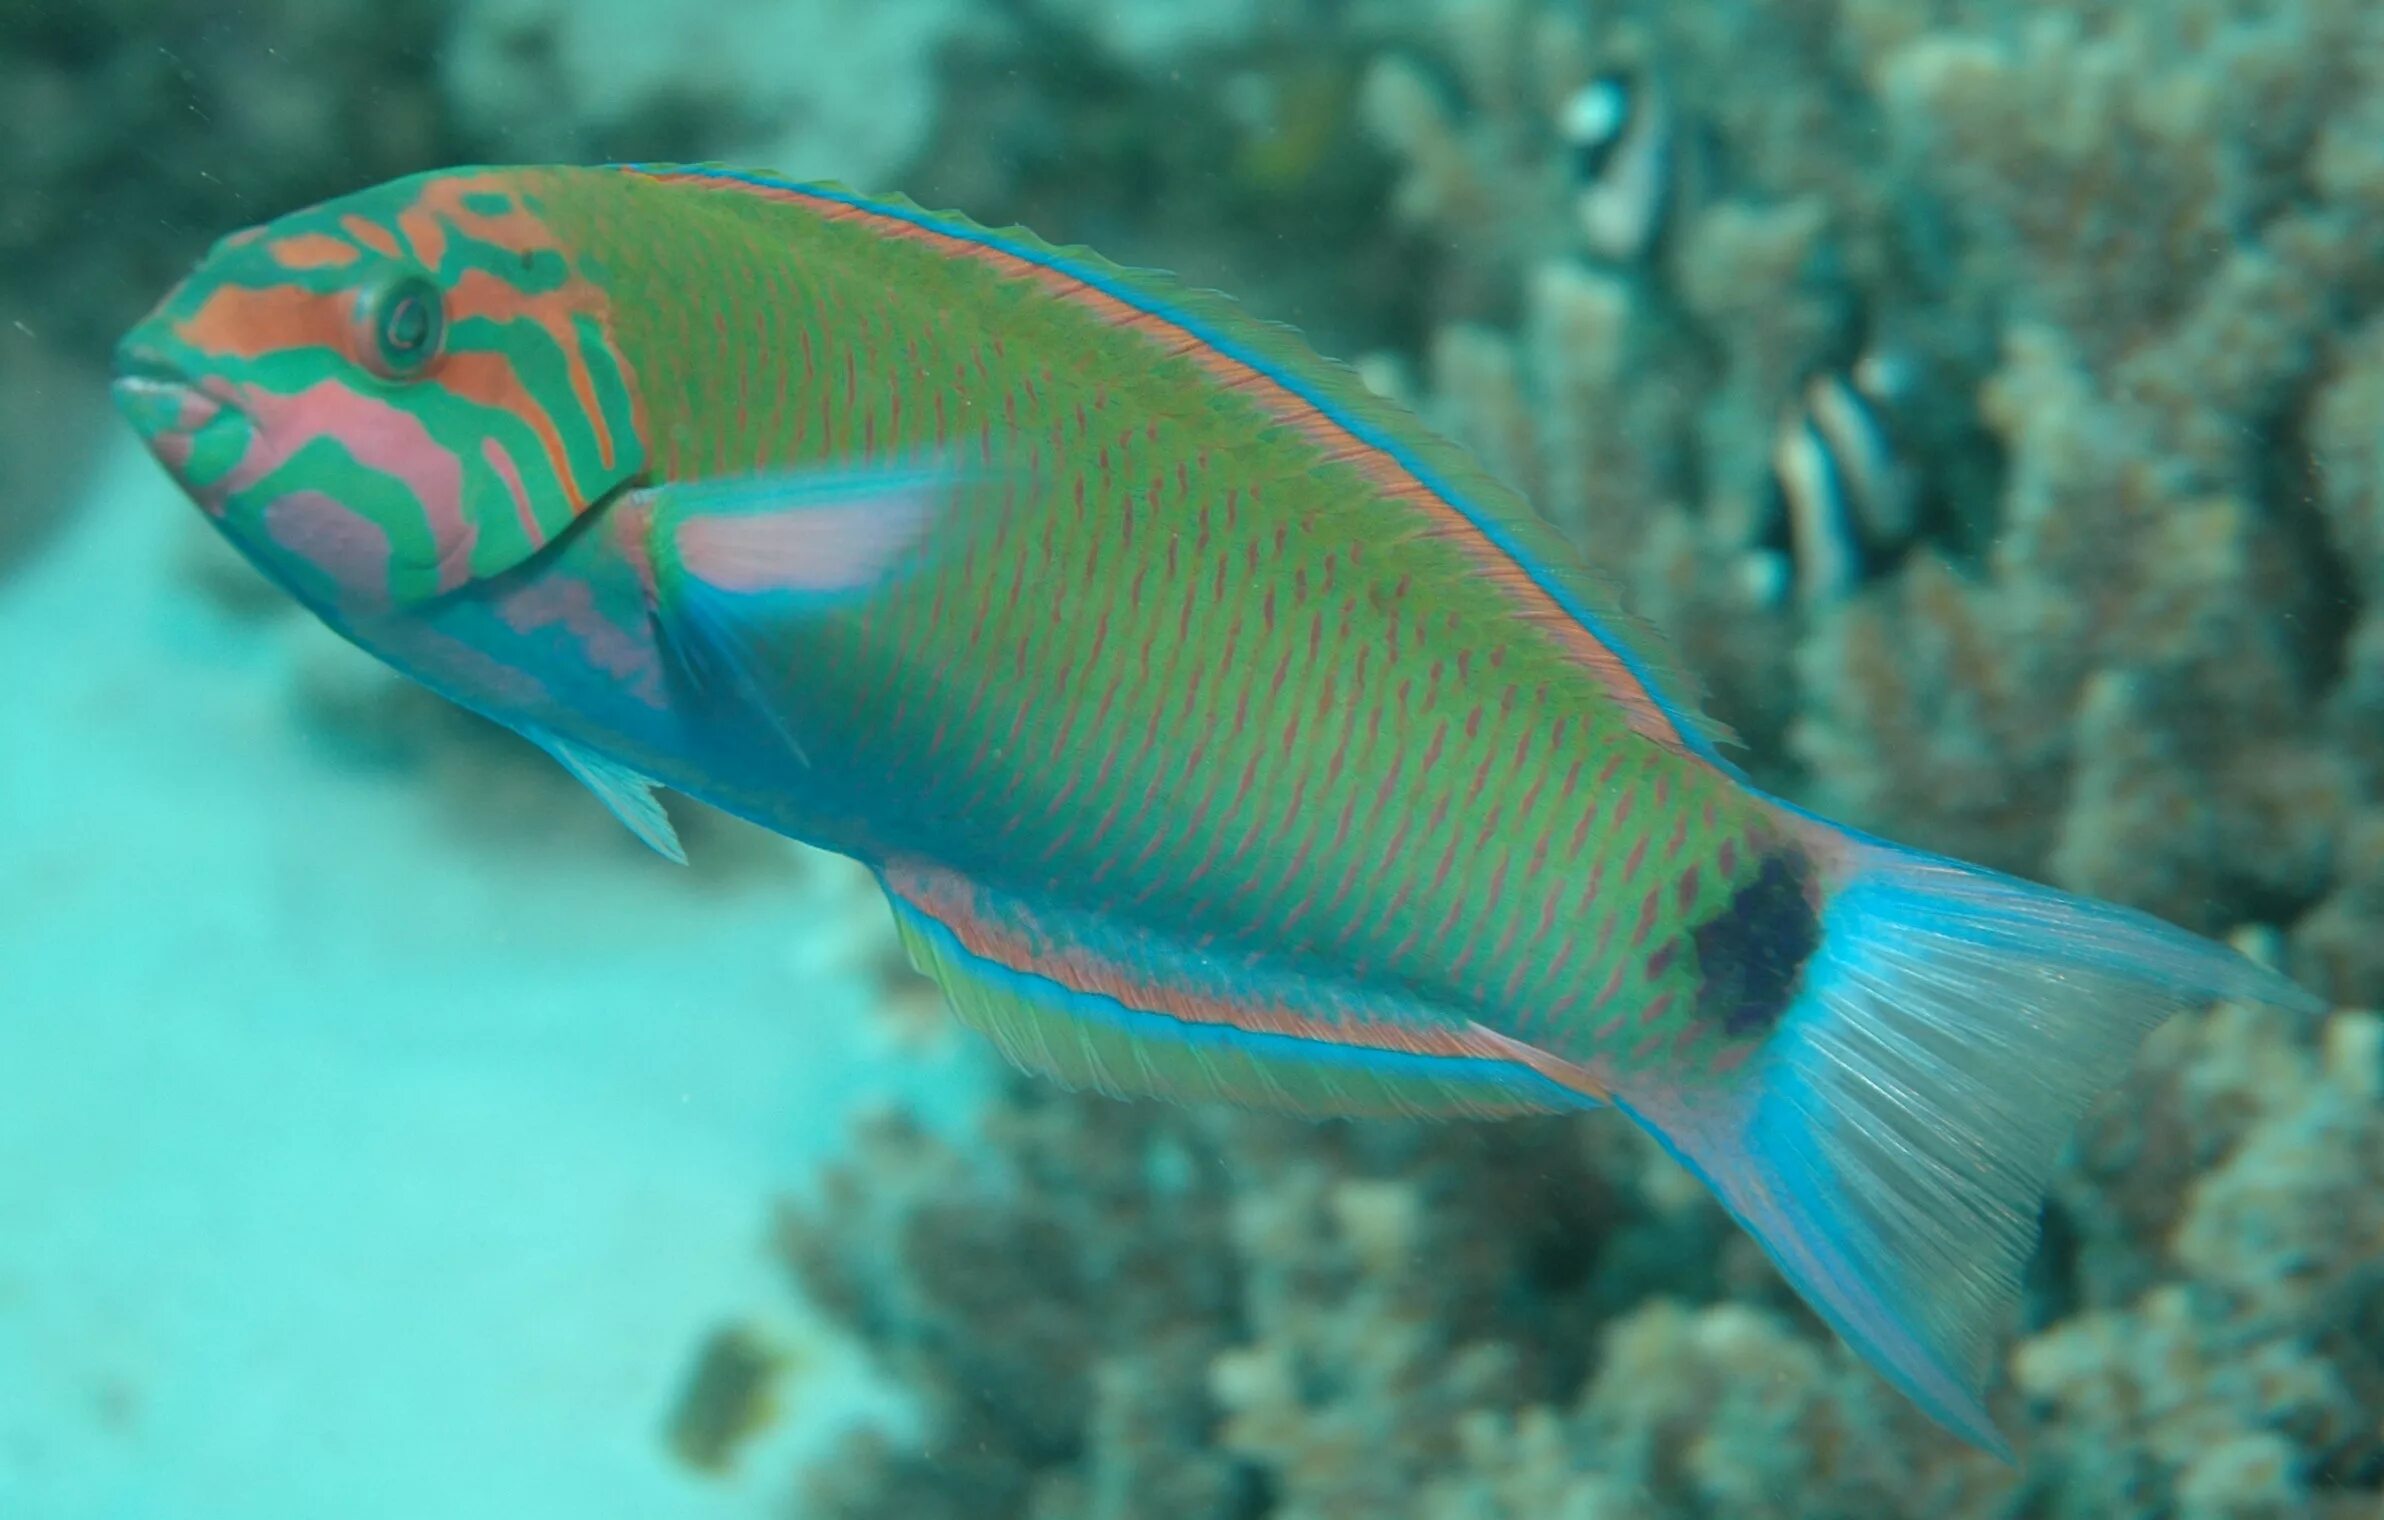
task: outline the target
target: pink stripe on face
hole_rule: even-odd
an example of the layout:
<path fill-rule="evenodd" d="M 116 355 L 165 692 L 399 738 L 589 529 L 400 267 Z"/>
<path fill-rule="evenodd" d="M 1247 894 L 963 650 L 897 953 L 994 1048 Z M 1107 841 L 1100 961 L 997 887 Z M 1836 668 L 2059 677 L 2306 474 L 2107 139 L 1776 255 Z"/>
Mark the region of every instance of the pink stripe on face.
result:
<path fill-rule="evenodd" d="M 222 484 L 230 492 L 246 490 L 284 464 L 299 449 L 319 436 L 337 439 L 361 465 L 402 482 L 420 504 L 432 538 L 437 591 L 452 591 L 467 582 L 477 530 L 463 515 L 463 470 L 459 456 L 436 441 L 419 419 L 403 409 L 335 380 L 321 380 L 290 396 L 251 386 L 240 386 L 240 404 L 256 427 L 249 451 Z"/>
<path fill-rule="evenodd" d="M 532 508 L 526 487 L 508 450 L 495 437 L 482 437 L 481 452 L 484 460 L 506 488 L 528 542 L 534 548 L 542 548 L 546 541 L 544 531 Z"/>
<path fill-rule="evenodd" d="M 587 581 L 571 573 L 537 577 L 510 590 L 498 604 L 498 615 L 515 631 L 527 634 L 554 626 L 576 641 L 589 665 L 617 679 L 622 689 L 643 703 L 660 710 L 666 703 L 655 645 L 604 615 Z"/>
<path fill-rule="evenodd" d="M 187 430 L 158 434 L 150 443 L 151 452 L 178 482 L 186 479 L 194 447 L 194 437 Z M 219 518 L 223 512 L 223 503 L 220 493 L 194 487 L 190 493 L 206 515 Z"/>
<path fill-rule="evenodd" d="M 142 419 L 136 425 L 153 456 L 208 516 L 222 516 L 225 495 L 213 482 L 194 479 L 190 473 L 198 433 L 224 413 L 223 402 L 204 393 L 198 385 L 134 379 L 117 380 L 114 388 L 120 400 L 130 400 Z M 157 415 L 170 405 L 171 417 L 160 423 Z"/>
<path fill-rule="evenodd" d="M 389 599 L 390 544 L 386 532 L 377 524 L 327 494 L 303 488 L 275 498 L 266 507 L 264 519 L 267 534 L 279 548 L 321 570 L 361 610 L 385 610 Z"/>

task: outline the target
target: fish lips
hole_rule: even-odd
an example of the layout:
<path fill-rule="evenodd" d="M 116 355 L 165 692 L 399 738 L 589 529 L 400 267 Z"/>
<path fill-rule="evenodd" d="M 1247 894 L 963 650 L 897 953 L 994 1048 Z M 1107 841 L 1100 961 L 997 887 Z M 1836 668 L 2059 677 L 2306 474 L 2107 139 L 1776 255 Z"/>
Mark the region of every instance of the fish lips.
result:
<path fill-rule="evenodd" d="M 154 350 L 128 343 L 117 351 L 109 390 L 115 407 L 167 471 L 212 515 L 221 515 L 221 491 L 205 489 L 192 475 L 193 458 L 205 447 L 207 453 L 237 457 L 251 425 L 225 391 L 203 379 L 194 377 Z"/>
<path fill-rule="evenodd" d="M 208 392 L 200 382 L 155 348 L 129 341 L 115 352 L 110 390 L 117 408 L 144 438 L 168 432 L 193 432 L 210 421 L 225 405 L 223 399 Z"/>
<path fill-rule="evenodd" d="M 145 440 L 173 433 L 190 434 L 213 421 L 224 406 L 192 382 L 144 375 L 119 375 L 110 382 L 110 393 L 119 412 Z"/>

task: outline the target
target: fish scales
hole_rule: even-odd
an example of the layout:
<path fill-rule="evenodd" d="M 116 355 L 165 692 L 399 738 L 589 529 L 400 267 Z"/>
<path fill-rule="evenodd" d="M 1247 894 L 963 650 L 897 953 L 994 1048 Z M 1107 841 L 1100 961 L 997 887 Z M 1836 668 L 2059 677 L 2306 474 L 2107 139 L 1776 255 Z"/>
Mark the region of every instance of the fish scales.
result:
<path fill-rule="evenodd" d="M 787 711 L 854 714 L 845 755 L 811 754 L 873 784 L 871 854 L 929 854 L 979 880 L 1168 927 L 1197 925 L 1196 942 L 1300 967 L 1338 965 L 1441 1009 L 1493 1010 L 1516 1030 L 1582 1006 L 1617 1009 L 1563 1051 L 1585 1065 L 1652 1061 L 1730 1044 L 1697 999 L 1695 958 L 1666 949 L 1755 878 L 1777 832 L 1727 777 L 1686 767 L 1622 719 L 1599 674 L 1516 626 L 1502 585 L 1472 575 L 1421 505 L 1383 502 L 1370 476 L 1252 392 L 1218 386 L 1179 327 L 1129 320 L 1114 300 L 1024 299 L 1018 273 L 992 257 L 957 257 L 914 227 L 808 197 L 762 199 L 711 180 L 652 188 L 675 201 L 671 218 L 648 217 L 600 184 L 578 236 L 614 273 L 627 352 L 694 352 L 690 382 L 648 402 L 671 476 L 897 457 L 998 428 L 1029 440 L 1032 484 L 971 554 L 804 628 L 773 651 Z M 720 294 L 699 316 L 668 296 L 694 269 Z"/>
<path fill-rule="evenodd" d="M 1349 372 L 1213 294 L 892 199 L 709 166 L 460 169 L 385 184 L 227 238 L 119 347 L 117 400 L 155 454 L 233 543 L 337 631 L 415 678 L 541 743 L 644 841 L 679 859 L 662 786 L 868 863 L 917 966 L 1014 1061 L 1110 1092 L 1230 1099 L 1307 1113 L 1485 1115 L 1618 1106 L 1701 1177 L 1833 1328 L 1936 1419 L 1989 1449 L 2003 1445 L 1980 1391 L 2025 1261 L 2045 1180 L 2071 1124 L 2161 1016 L 2222 995 L 2307 1008 L 2308 995 L 2224 948 L 2144 916 L 1872 839 L 1759 792 L 1723 760 L 1683 681 L 1518 497 Z"/>
<path fill-rule="evenodd" d="M 1525 1023 L 1553 967 L 1569 967 L 1609 1004 L 1696 968 L 1646 966 L 1677 920 L 1722 902 L 1757 861 L 1759 820 L 1724 783 L 1685 832 L 1634 800 L 1654 783 L 1594 674 L 1501 626 L 1500 587 L 1466 577 L 1415 506 L 1407 543 L 1386 543 L 1372 482 L 1248 394 L 1217 390 L 1171 332 L 1125 326 L 1100 304 L 1003 302 L 1016 274 L 806 203 L 713 192 L 669 225 L 595 209 L 581 235 L 627 290 L 659 293 L 623 303 L 628 353 L 699 347 L 701 383 L 648 395 L 667 473 L 831 462 L 951 443 L 953 417 L 990 419 L 1035 442 L 1038 490 L 973 554 L 816 626 L 783 653 L 790 686 L 862 718 L 853 760 L 887 792 L 887 849 L 970 839 L 968 871 L 1061 896 L 1129 881 L 1137 915 L 1202 925 L 1202 937 L 1298 961 L 1332 957 L 1459 1009 L 1491 1004 Z M 1676 989 L 1671 1012 L 1609 1040 L 1625 1055 L 1690 1027 L 1691 989 Z M 932 315 L 892 344 L 893 318 L 829 335 L 893 291 Z M 664 298 L 689 265 L 685 244 L 719 286 L 705 313 Z M 794 392 L 819 395 L 796 427 L 782 423 Z M 944 313 L 1004 311 L 1000 332 Z M 833 347 L 843 365 L 820 387 L 817 356 Z M 957 718 L 931 694 L 968 690 Z M 1265 939 L 1293 911 L 1295 940 Z"/>

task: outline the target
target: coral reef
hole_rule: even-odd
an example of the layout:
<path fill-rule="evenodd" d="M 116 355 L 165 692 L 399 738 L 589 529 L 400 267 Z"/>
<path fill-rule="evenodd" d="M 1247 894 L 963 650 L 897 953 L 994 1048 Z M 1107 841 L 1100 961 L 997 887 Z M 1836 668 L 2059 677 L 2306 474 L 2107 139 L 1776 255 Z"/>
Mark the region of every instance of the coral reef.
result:
<path fill-rule="evenodd" d="M 1997 1404 L 2023 1452 L 2017 1474 L 1935 1430 L 1794 1305 L 1750 1245 L 1676 1166 L 1619 1119 L 1448 1129 L 1406 1125 L 1320 1126 L 1113 1102 L 1022 1085 L 964 1148 L 888 1119 L 781 1226 L 782 1249 L 806 1293 L 925 1396 L 928 1435 L 913 1448 L 866 1437 L 813 1475 L 805 1512 L 832 1516 L 1259 1517 L 1503 1520 L 1507 1517 L 1879 1517 L 2367 1515 L 2384 1496 L 2384 1018 L 2346 1011 L 2318 1025 L 2225 1005 L 2161 1030 L 2130 1086 L 2097 1109 L 2060 1184 L 2051 1244 Z"/>
<path fill-rule="evenodd" d="M 1417 239 L 1381 225 L 1393 167 L 1370 149 L 1355 107 L 1379 28 L 1338 7 L 1231 3 L 1114 5 L 1072 0 L 1029 0 L 1027 4 L 981 7 L 940 52 L 938 107 L 922 152 L 891 182 L 922 203 L 959 207 L 987 222 L 1024 224 L 1054 243 L 1086 243 L 1119 262 L 1171 268 L 1195 283 L 1230 291 L 1271 316 L 1297 324 L 1330 352 L 1353 355 L 1376 345 L 1423 341 L 1430 252 Z"/>
<path fill-rule="evenodd" d="M 470 0 L 460 6 L 439 61 L 440 81 L 460 120 L 518 162 L 667 157 L 665 145 L 702 143 L 711 155 L 767 165 L 795 175 L 879 185 L 915 155 L 935 112 L 935 52 L 974 9 L 966 0 L 823 0 L 797 5 L 749 0 L 687 8 L 662 26 L 651 4 L 559 0 Z"/>
<path fill-rule="evenodd" d="M 989 1514 L 1234 1515 L 1232 1462 L 1207 1448 L 1203 1369 L 1231 1335 L 1231 1261 L 1224 1249 L 1228 1183 L 1213 1146 L 1191 1132 L 1194 1116 L 1026 1101 L 993 1114 L 979 1155 L 965 1156 L 894 1115 L 859 1133 L 851 1165 L 830 1172 L 817 1200 L 785 1210 L 779 1236 L 811 1299 L 860 1338 L 920 1396 L 931 1435 L 923 1456 L 866 1436 L 817 1475 L 817 1513 L 897 1513 L 933 1520 Z M 1095 1430 L 1109 1449 L 1080 1463 Z"/>
<path fill-rule="evenodd" d="M 2086 1517 L 2140 1504 L 2186 1516 L 2306 1514 L 2327 1495 L 2350 1513 L 2384 1474 L 2384 1210 L 2375 1201 L 2384 1177 L 2384 1018 L 2343 1012 L 2315 1031 L 2252 1010 L 2224 1009 L 2158 1032 L 2136 1079 L 2086 1132 L 2061 1205 L 2087 1246 L 2076 1258 L 2079 1312 L 2036 1335 L 2014 1357 L 2013 1376 L 2046 1434 L 2034 1480 L 2052 1514 Z"/>

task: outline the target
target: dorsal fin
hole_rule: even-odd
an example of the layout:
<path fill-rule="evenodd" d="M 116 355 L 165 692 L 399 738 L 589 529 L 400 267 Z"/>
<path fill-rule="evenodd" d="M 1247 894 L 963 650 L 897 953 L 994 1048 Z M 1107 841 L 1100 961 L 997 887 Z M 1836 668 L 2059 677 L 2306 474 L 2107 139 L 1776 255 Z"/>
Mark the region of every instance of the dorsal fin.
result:
<path fill-rule="evenodd" d="M 1318 354 L 1295 329 L 1253 316 L 1227 295 L 1190 286 L 1168 274 L 1122 267 L 1086 248 L 1051 246 L 1024 228 L 988 229 L 956 213 L 928 211 L 900 195 L 864 196 L 833 182 L 799 183 L 765 172 L 718 164 L 613 166 L 663 182 L 754 194 L 813 207 L 827 218 L 871 220 L 902 236 L 941 240 L 1042 280 L 1055 295 L 1084 301 L 1147 329 L 1172 329 L 1186 340 L 1184 349 L 1230 386 L 1250 393 L 1315 438 L 1331 460 L 1362 470 L 1379 490 L 1426 509 L 1435 533 L 1471 549 L 1474 568 L 1509 592 L 1517 610 L 1592 669 L 1643 734 L 1730 770 L 1715 746 L 1732 736 L 1702 712 L 1699 690 L 1652 626 L 1626 611 L 1609 586 L 1523 498 L 1400 404 L 1372 392 L 1352 368 Z"/>

